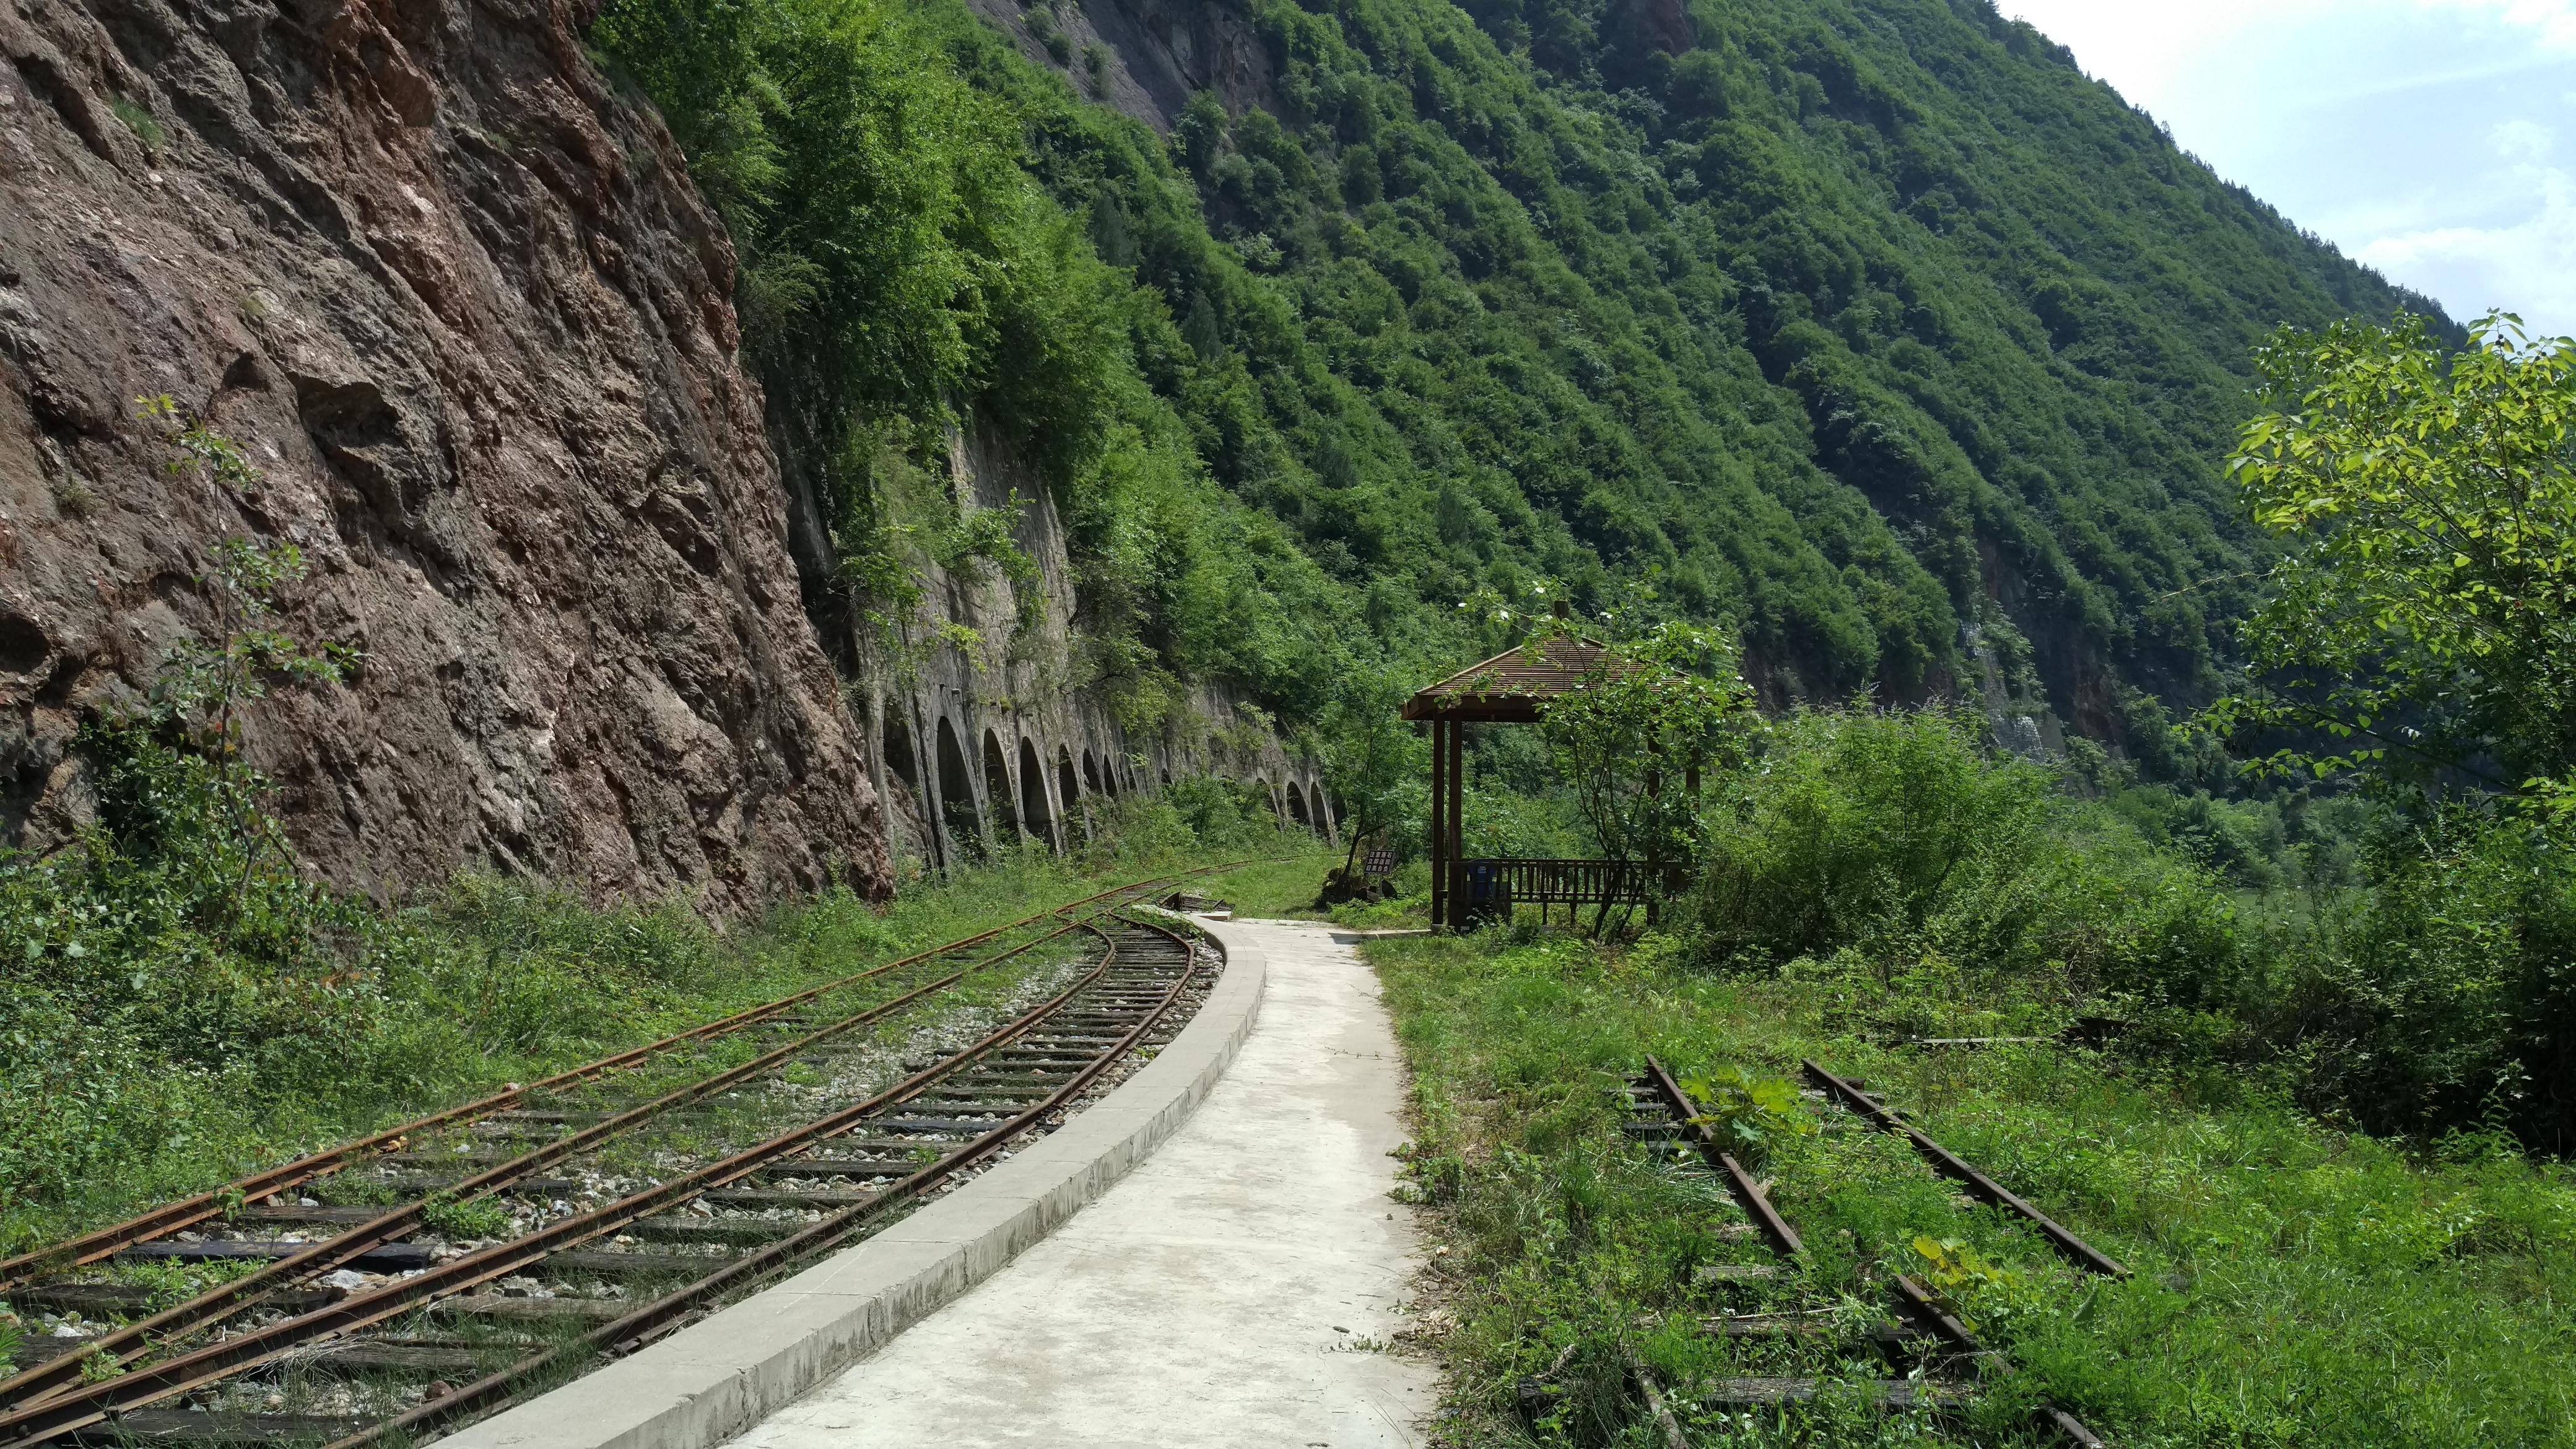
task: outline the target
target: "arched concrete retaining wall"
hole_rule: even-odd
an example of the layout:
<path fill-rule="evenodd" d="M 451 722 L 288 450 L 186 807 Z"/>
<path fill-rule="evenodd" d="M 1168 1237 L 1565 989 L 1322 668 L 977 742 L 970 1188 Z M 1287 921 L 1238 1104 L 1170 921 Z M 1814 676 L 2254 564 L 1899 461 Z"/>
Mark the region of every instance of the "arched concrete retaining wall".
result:
<path fill-rule="evenodd" d="M 890 824 L 890 850 L 940 871 L 1005 846 L 1034 841 L 1062 851 L 1087 834 L 1102 798 L 1161 794 L 1167 782 L 1206 777 L 1258 783 L 1278 819 L 1338 842 L 1338 821 L 1317 760 L 1292 756 L 1266 726 L 1221 689 L 1197 687 L 1148 735 L 1123 728 L 1102 690 L 1077 683 L 1073 574 L 1060 519 L 1043 484 L 980 429 L 955 438 L 949 462 L 949 484 L 961 508 L 1022 507 L 1016 541 L 1037 561 L 1045 609 L 1023 630 L 1008 585 L 998 578 L 965 578 L 933 567 L 924 613 L 906 629 L 913 639 L 937 640 L 942 623 L 971 631 L 980 644 L 946 642 L 913 651 L 906 669 L 862 662 L 866 749 Z M 963 784 L 941 768 L 943 724 L 963 755 Z M 1287 800 L 1292 785 L 1304 803 L 1305 822 Z M 996 769 L 985 755 L 988 735 L 1000 760 Z"/>

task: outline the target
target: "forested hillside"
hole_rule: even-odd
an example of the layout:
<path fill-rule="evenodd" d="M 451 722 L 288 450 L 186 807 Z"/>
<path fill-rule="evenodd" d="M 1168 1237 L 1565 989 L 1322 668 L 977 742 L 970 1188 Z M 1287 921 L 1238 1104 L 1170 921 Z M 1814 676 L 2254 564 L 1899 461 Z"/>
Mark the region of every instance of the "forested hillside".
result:
<path fill-rule="evenodd" d="M 2426 309 L 2214 176 L 2041 37 L 1977 0 L 1803 0 L 1750 7 L 1662 0 L 1239 0 L 1231 9 L 1110 0 L 995 12 L 1007 37 L 954 0 L 615 0 L 593 38 L 663 108 L 742 247 L 745 323 L 786 452 L 835 540 L 814 595 L 825 622 L 865 617 L 877 476 L 966 411 L 1005 427 L 1043 468 L 1088 555 L 1083 616 L 1097 673 L 1147 718 L 1173 675 L 1231 681 L 1292 724 L 1321 717 L 1340 682 L 1420 668 L 1491 640 L 1472 621 L 1560 579 L 1588 611 L 1622 605 L 1736 624 L 1767 698 L 1976 694 L 2159 755 L 2164 701 L 2194 704 L 2214 690 L 2258 560 L 2221 465 L 2250 401 L 2250 348 L 2278 324 Z M 1252 72 L 1143 119 L 1105 107 L 1128 61 L 1087 36 L 1186 33 L 1216 16 L 1259 38 Z"/>
<path fill-rule="evenodd" d="M 1195 898 L 1359 928 L 1407 1063 L 1401 1185 L 1370 1232 L 1435 1240 L 1403 1339 L 1448 1372 L 1433 1435 L 1444 1445 L 2029 1443 L 2043 1405 L 2126 1445 L 2570 1445 L 2576 1212 L 2576 344 L 2451 323 L 2217 178 L 1991 0 L 620 0 L 343 4 L 328 26 L 242 23 L 257 6 L 0 5 L 0 1252 L 23 1251 L 0 1316 L 2 1424 L 116 1411 L 115 1434 L 425 1433 L 616 1356 L 586 1349 L 839 1251 L 1034 1121 L 1017 1046 L 1102 1042 L 1110 1073 L 1196 1007 L 1180 952 L 1110 962 L 1114 902 Z M 1594 637 L 1528 728 L 1457 727 L 1438 776 L 1398 704 L 1465 660 L 1568 631 Z M 524 1289 L 589 1338 L 482 1335 L 308 1374 L 308 1328 L 515 1319 Z M 909 1178 L 903 1152 L 798 1161 L 939 1101 L 1002 1125 Z M 1970 1206 L 1882 1127 L 1899 1112 L 2092 1248 Z M 1357 987 L 1335 1031 L 1367 1030 L 1371 991 L 1314 934 L 1297 970 Z M 1773 1231 L 1738 1221 L 1668 1131 L 1690 1130 Z M 1296 1141 L 1381 1132 L 1345 1091 Z M 1157 1022 L 1084 1038 L 1137 997 L 1150 971 Z M 1656 1133 L 1617 1083 L 1654 1063 Z M 290 1324 L 270 1311 L 308 1289 L 343 1296 Z M 180 1198 L 113 1240 L 71 1236 Z M 1119 1077 L 1079 1075 L 1041 1116 Z"/>

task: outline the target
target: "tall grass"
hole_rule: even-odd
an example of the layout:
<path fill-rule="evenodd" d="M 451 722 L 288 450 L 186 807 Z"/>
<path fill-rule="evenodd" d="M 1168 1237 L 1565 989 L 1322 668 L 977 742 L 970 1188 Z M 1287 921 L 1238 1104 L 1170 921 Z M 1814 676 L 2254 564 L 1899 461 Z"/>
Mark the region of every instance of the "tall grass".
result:
<path fill-rule="evenodd" d="M 2415 820 L 2384 810 L 2362 839 L 2276 836 L 2273 849 L 2294 868 L 2252 868 L 2232 855 L 2250 836 L 2225 820 L 2202 825 L 2232 842 L 2224 850 L 2192 851 L 2194 802 L 2169 796 L 2162 816 L 2149 816 L 2135 790 L 2105 793 L 2074 773 L 1989 753 L 1976 720 L 1954 713 L 1805 712 L 1779 723 L 1767 752 L 1711 823 L 1709 869 L 1688 917 L 1688 955 L 1712 971 L 1784 974 L 1808 982 L 1878 1029 L 1899 1034 L 1919 1026 L 1920 1002 L 1901 982 L 1945 976 L 2009 983 L 2029 1028 L 2055 1030 L 2085 1017 L 2109 1020 L 2133 1054 L 2222 1083 L 2252 1070 L 2290 1082 L 2310 1108 L 2374 1131 L 2428 1136 L 2503 1127 L 2543 1150 L 2566 1151 L 2576 1090 L 2576 860 L 2528 827 L 2459 810 Z"/>
<path fill-rule="evenodd" d="M 2257 1084 L 2216 1103 L 2187 1078 L 2081 1048 L 1948 1052 L 1890 1046 L 1820 962 L 1785 972 L 1711 972 L 1664 937 L 1626 948 L 1498 928 L 1467 937 L 1370 943 L 1415 1081 L 1411 1175 L 1438 1248 L 1440 1352 L 1452 1371 L 1444 1441 L 1455 1445 L 1654 1446 L 1661 1442 L 1622 1380 L 1620 1350 L 1635 1351 L 1671 1386 L 1693 1443 L 1765 1446 L 2047 1443 L 2026 1413 L 2043 1394 L 2131 1449 L 2220 1445 L 2576 1445 L 2576 1348 L 2563 1319 L 2576 1282 L 2576 1173 L 2523 1158 L 2505 1138 L 2460 1136 L 2430 1154 L 2328 1127 Z M 1810 1245 L 1808 1262 L 1771 1284 L 1701 1286 L 1691 1270 L 1710 1263 L 1770 1261 L 1759 1245 L 1725 1231 L 1742 1217 L 1709 1183 L 1620 1138 L 1612 1088 L 1651 1051 L 1685 1075 L 1735 1068 L 1775 1081 L 1812 1055 L 1867 1081 L 1950 1145 L 2136 1270 L 2117 1284 L 2079 1276 L 2019 1221 L 1965 1203 L 1898 1142 L 1819 1108 L 1800 1109 L 1820 1131 L 1769 1133 L 1760 1175 Z M 1957 1242 L 1988 1268 L 1955 1289 L 1959 1305 L 2022 1369 L 1956 1422 L 1873 1413 L 1852 1402 L 1749 1416 L 1699 1403 L 1690 1386 L 1708 1377 L 1787 1373 L 1843 1381 L 1897 1373 L 1858 1345 L 1765 1348 L 1701 1332 L 1698 1315 L 1839 1304 L 1852 1324 L 1885 1310 L 1887 1275 L 1926 1271 L 1922 1239 Z M 1920 969 L 1867 980 L 1874 1006 L 1947 1034 L 2063 1009 L 2000 978 Z M 1521 1412 L 1522 1381 L 1549 1382 L 1534 1423 Z"/>
<path fill-rule="evenodd" d="M 13 965 L 0 1019 L 0 1254 L 49 1240 L 164 1198 L 202 1190 L 253 1168 L 670 1033 L 849 972 L 1090 894 L 1113 882 L 1198 864 L 1296 851 L 1302 841 L 1233 806 L 1188 814 L 1161 800 L 1122 800 L 1071 858 L 1026 851 L 946 881 L 915 882 L 882 906 L 841 891 L 781 905 L 764 917 L 719 931 L 678 901 L 593 905 L 548 884 L 471 874 L 392 911 L 307 891 L 293 951 L 264 950 L 147 888 L 153 873 L 97 839 L 87 855 L 0 862 L 0 958 Z"/>

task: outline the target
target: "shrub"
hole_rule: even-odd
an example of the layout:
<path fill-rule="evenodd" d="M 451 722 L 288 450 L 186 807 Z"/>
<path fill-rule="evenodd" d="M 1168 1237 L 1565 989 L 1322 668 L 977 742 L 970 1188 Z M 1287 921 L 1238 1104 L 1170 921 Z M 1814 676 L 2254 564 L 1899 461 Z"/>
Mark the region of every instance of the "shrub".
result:
<path fill-rule="evenodd" d="M 1255 848 L 1275 843 L 1280 830 L 1269 800 L 1253 788 L 1218 778 L 1191 778 L 1179 781 L 1167 789 L 1164 797 L 1199 844 L 1214 849 Z"/>
<path fill-rule="evenodd" d="M 2316 840 L 2294 841 L 2278 810 L 2132 786 L 2102 804 L 2071 797 L 2045 768 L 1984 751 L 1975 719 L 1937 711 L 1903 714 L 1814 711 L 1783 721 L 1726 820 L 1709 828 L 1710 860 L 1692 912 L 1687 953 L 1704 966 L 1760 971 L 1812 959 L 1796 973 L 1826 992 L 1872 982 L 1854 1001 L 1887 1026 L 1929 1026 L 1927 987 L 2026 1003 L 2061 1024 L 2082 1013 L 2120 1021 L 2119 1049 L 2221 1082 L 2252 1068 L 2291 1087 L 2307 1105 L 2372 1131 L 2416 1135 L 2509 1131 L 2544 1151 L 2576 1150 L 2576 862 L 2528 822 L 2456 809 L 2419 832 L 2383 831 L 2340 885 L 2311 870 L 2302 890 L 2284 885 L 2280 859 L 2322 854 Z M 2295 815 L 2356 815 L 2364 802 L 2293 803 Z M 2217 860 L 2207 842 L 2224 830 L 2241 856 Z"/>
<path fill-rule="evenodd" d="M 1972 715 L 1934 710 L 1910 713 L 1806 712 L 1784 722 L 1745 786 L 1732 821 L 1711 827 L 1708 864 L 1694 908 L 1692 950 L 1705 964 L 1755 970 L 1812 957 L 1828 961 L 1828 975 L 1857 968 L 1888 988 L 1904 979 L 2015 980 L 2025 998 L 2050 1002 L 2061 1019 L 2083 1009 L 2125 1018 L 2151 1038 L 2196 1056 L 2245 1050 L 2237 1008 L 2254 996 L 2252 941 L 2261 935 L 2224 882 L 2182 851 L 2156 846 L 2105 807 L 2069 797 L 2046 768 L 1984 750 Z"/>
<path fill-rule="evenodd" d="M 2245 1003 L 2268 1039 L 2306 1063 L 2306 1092 L 2315 1105 L 2338 1107 L 2370 1131 L 2430 1134 L 2481 1127 L 2510 1129 L 2535 1148 L 2564 1154 L 2576 1146 L 2576 953 L 2576 861 L 2524 825 L 2460 814 L 2414 848 L 2390 849 L 2372 866 L 2372 889 L 2352 892 L 2281 968 L 2278 986 Z"/>
<path fill-rule="evenodd" d="M 1709 825 L 1706 871 L 1699 898 L 1700 941 L 1712 958 L 1725 961 L 1776 962 L 1853 947 L 1868 951 L 1899 949 L 2008 863 L 2027 867 L 2041 850 L 2050 808 L 2051 781 L 2035 767 L 1987 758 L 1978 746 L 1979 727 L 1966 715 L 1930 710 L 1918 713 L 1804 712 L 1782 723 L 1771 748 L 1746 779 L 1733 822 Z"/>

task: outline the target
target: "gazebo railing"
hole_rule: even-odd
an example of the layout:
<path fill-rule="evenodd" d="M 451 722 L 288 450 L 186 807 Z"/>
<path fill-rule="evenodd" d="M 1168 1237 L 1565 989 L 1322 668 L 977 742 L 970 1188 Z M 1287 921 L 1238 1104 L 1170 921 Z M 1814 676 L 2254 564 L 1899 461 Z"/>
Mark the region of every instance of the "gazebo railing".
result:
<path fill-rule="evenodd" d="M 1645 904 L 1682 893 L 1688 886 L 1688 871 L 1680 866 L 1663 866 L 1659 890 L 1655 869 L 1643 864 L 1596 860 L 1469 859 L 1456 862 L 1459 901 L 1470 908 L 1499 908 L 1515 905 Z"/>

